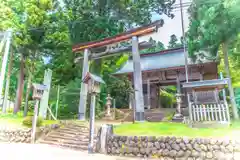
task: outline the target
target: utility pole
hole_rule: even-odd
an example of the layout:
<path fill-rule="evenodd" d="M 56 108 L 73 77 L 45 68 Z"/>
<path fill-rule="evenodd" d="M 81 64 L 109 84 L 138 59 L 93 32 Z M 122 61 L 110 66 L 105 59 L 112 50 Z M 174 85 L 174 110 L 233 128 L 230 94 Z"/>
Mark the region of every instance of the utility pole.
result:
<path fill-rule="evenodd" d="M 181 19 L 182 34 L 183 40 L 184 55 L 185 59 L 185 70 L 186 82 L 188 82 L 188 53 L 186 51 L 186 44 L 185 33 L 184 24 L 183 11 L 182 0 L 180 0 L 180 5 Z"/>

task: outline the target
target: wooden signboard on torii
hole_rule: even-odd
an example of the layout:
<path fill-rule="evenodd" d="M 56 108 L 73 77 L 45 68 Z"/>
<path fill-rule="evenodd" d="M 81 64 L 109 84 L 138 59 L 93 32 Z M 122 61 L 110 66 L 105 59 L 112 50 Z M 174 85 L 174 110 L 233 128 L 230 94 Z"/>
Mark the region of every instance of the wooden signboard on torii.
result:
<path fill-rule="evenodd" d="M 89 70 L 89 63 L 88 63 L 90 59 L 97 59 L 105 57 L 112 56 L 125 52 L 132 51 L 134 74 L 133 72 L 134 82 L 135 94 L 135 98 L 136 110 L 135 108 L 136 121 L 144 121 L 144 104 L 142 84 L 142 75 L 139 50 L 141 49 L 148 48 L 152 46 L 150 43 L 145 42 L 139 43 L 138 39 L 143 36 L 157 32 L 158 28 L 162 26 L 163 22 L 161 21 L 156 21 L 148 25 L 143 26 L 112 37 L 107 38 L 97 41 L 89 42 L 75 45 L 72 49 L 73 52 L 80 52 L 84 51 L 83 55 L 75 59 L 75 62 L 83 58 L 83 63 L 82 78 L 86 75 Z M 79 106 L 79 120 L 85 120 L 85 116 L 87 97 L 87 85 L 82 82 L 81 86 Z"/>

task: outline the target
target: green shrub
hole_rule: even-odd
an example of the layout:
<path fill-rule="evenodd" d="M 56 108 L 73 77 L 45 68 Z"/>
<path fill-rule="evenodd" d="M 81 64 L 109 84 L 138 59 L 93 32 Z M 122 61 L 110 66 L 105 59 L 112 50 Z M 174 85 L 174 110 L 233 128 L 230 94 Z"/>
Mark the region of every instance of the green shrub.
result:
<path fill-rule="evenodd" d="M 168 86 L 168 87 L 161 89 L 160 94 L 160 98 L 161 106 L 164 108 L 172 108 L 174 104 L 175 105 L 176 103 L 176 98 L 175 96 L 177 92 L 176 90 L 176 86 Z"/>
<path fill-rule="evenodd" d="M 32 126 L 33 118 L 35 117 L 31 116 L 28 116 L 24 118 L 22 123 L 23 123 L 24 126 L 31 127 Z M 43 122 L 43 119 L 40 117 L 38 117 L 37 122 L 37 127 L 41 126 Z"/>

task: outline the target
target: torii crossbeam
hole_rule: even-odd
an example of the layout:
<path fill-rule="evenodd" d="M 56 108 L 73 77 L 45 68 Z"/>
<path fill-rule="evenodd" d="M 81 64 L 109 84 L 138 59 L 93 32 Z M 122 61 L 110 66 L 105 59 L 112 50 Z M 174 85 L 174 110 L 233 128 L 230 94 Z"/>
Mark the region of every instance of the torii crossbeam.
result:
<path fill-rule="evenodd" d="M 72 52 L 80 52 L 84 50 L 83 59 L 83 64 L 82 77 L 86 77 L 85 76 L 89 69 L 89 65 L 88 63 L 89 59 L 96 59 L 101 58 L 105 56 L 113 56 L 117 54 L 115 53 L 120 53 L 132 50 L 132 54 L 134 67 L 134 78 L 135 100 L 135 107 L 136 105 L 135 113 L 136 121 L 144 121 L 144 104 L 142 84 L 142 74 L 141 69 L 139 49 L 148 48 L 151 46 L 149 43 L 140 43 L 139 45 L 138 38 L 156 32 L 157 32 L 158 28 L 162 26 L 163 22 L 160 20 L 152 23 L 126 32 L 115 36 L 96 41 L 79 44 L 72 47 Z M 79 120 L 85 120 L 85 116 L 87 97 L 87 85 L 82 82 L 81 86 L 79 106 Z M 126 41 L 128 45 L 126 47 Z M 83 58 L 81 57 L 76 60 Z"/>

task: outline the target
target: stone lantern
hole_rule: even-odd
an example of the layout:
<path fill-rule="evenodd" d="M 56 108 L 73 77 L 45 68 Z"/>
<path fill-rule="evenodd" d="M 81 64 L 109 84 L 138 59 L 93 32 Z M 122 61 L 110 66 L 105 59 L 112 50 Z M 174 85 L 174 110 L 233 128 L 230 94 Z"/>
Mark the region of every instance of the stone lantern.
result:
<path fill-rule="evenodd" d="M 181 108 L 182 98 L 183 95 L 179 93 L 178 93 L 174 96 L 176 96 L 176 101 L 177 105 L 176 108 L 176 112 L 174 116 L 173 117 L 173 121 L 180 122 L 184 121 L 183 120 L 183 116 L 181 112 Z"/>
<path fill-rule="evenodd" d="M 40 100 L 42 97 L 44 92 L 47 88 L 47 86 L 45 85 L 33 83 L 35 84 L 32 85 L 33 89 L 33 93 L 32 98 L 35 100 Z"/>
<path fill-rule="evenodd" d="M 84 83 L 88 84 L 88 93 L 93 94 L 101 93 L 100 92 L 100 84 L 105 84 L 105 83 L 102 79 L 101 77 L 95 75 L 88 72 L 84 78 L 83 81 Z"/>
<path fill-rule="evenodd" d="M 33 89 L 33 94 L 32 96 L 35 101 L 34 112 L 34 116 L 32 124 L 31 142 L 32 143 L 34 143 L 35 139 L 36 128 L 38 115 L 38 108 L 39 102 L 41 99 L 43 95 L 45 89 L 46 91 L 47 87 L 46 85 L 45 85 L 33 83 L 32 87 Z"/>
<path fill-rule="evenodd" d="M 107 105 L 107 109 L 106 116 L 110 117 L 111 115 L 111 110 L 112 100 L 112 96 L 111 98 L 110 94 L 108 94 L 106 100 L 107 100 L 106 107 Z"/>
<path fill-rule="evenodd" d="M 93 144 L 94 138 L 94 130 L 95 112 L 96 94 L 100 93 L 100 85 L 105 83 L 101 77 L 94 75 L 88 72 L 84 78 L 82 82 L 88 84 L 88 93 L 92 94 L 91 95 L 91 99 L 90 114 L 90 125 L 89 140 L 88 151 L 89 153 L 93 153 L 93 149 L 94 143 Z"/>

